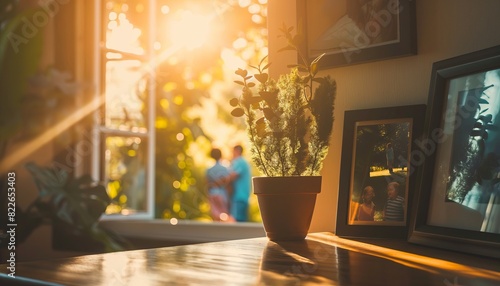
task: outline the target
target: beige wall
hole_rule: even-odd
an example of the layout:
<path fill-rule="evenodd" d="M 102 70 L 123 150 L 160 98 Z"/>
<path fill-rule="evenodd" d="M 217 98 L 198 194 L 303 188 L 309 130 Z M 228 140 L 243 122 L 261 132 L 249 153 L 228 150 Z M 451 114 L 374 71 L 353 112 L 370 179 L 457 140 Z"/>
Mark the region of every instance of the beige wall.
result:
<path fill-rule="evenodd" d="M 427 102 L 432 63 L 440 60 L 500 44 L 500 34 L 497 29 L 500 25 L 500 1 L 494 0 L 471 1 L 467 0 L 416 0 L 418 55 L 329 69 L 322 73 L 331 75 L 336 80 L 338 85 L 333 136 L 330 150 L 323 169 L 323 186 L 316 207 L 310 231 L 334 231 L 336 223 L 337 200 L 339 189 L 339 178 L 344 112 L 347 110 L 419 104 Z M 295 1 L 285 0 L 269 0 L 269 45 L 272 74 L 282 72 L 287 63 L 295 62 L 295 55 L 291 52 L 277 54 L 276 50 L 284 45 L 283 40 L 276 37 L 283 22 L 295 26 Z"/>
<path fill-rule="evenodd" d="M 7 155 L 15 154 L 19 155 L 11 162 L 15 162 L 11 169 L 16 172 L 16 205 L 25 211 L 38 195 L 39 191 L 35 184 L 31 174 L 25 167 L 26 163 L 33 162 L 41 166 L 55 166 L 53 161 L 54 151 L 53 144 L 50 142 L 41 144 L 35 144 L 36 148 L 28 148 L 29 152 L 24 152 L 18 153 L 23 145 L 16 143 L 10 144 Z M 52 230 L 50 225 L 45 224 L 34 230 L 26 240 L 16 246 L 16 261 L 22 261 L 35 260 L 39 259 L 50 258 L 63 257 L 77 254 L 70 252 L 56 251 L 52 249 Z M 48 17 L 49 20 L 46 25 L 39 27 L 43 33 L 43 52 L 38 70 L 42 71 L 54 65 L 61 70 L 67 71 L 66 66 L 61 69 L 61 64 L 57 62 L 58 58 L 60 62 L 61 53 L 57 53 L 55 49 L 60 48 L 61 44 L 56 42 L 56 37 L 55 33 L 56 29 L 61 29 L 54 20 L 54 17 Z M 39 7 L 38 1 L 28 0 L 21 0 L 21 8 L 34 7 Z M 59 17 L 64 14 L 63 9 L 69 9 L 65 1 L 57 1 L 63 4 L 55 15 Z"/>

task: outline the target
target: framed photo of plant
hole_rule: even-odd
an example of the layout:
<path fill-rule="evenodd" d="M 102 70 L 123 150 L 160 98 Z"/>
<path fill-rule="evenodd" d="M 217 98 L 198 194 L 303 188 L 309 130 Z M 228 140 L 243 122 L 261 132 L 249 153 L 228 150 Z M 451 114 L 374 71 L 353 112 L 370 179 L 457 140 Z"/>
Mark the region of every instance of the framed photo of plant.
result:
<path fill-rule="evenodd" d="M 414 210 L 415 212 L 410 231 L 409 241 L 415 243 L 498 258 L 500 258 L 500 45 L 437 62 L 433 64 L 424 138 L 420 145 L 421 152 L 427 156 L 424 167 L 423 177 L 417 189 L 418 194 Z"/>
<path fill-rule="evenodd" d="M 302 49 L 311 60 L 325 52 L 323 59 L 319 64 L 320 68 L 335 67 L 416 54 L 417 52 L 415 9 L 415 1 L 409 0 L 370 0 L 364 1 L 342 0 L 317 0 L 313 1 L 297 0 L 297 9 L 298 29 L 304 36 Z"/>
<path fill-rule="evenodd" d="M 414 192 L 417 173 L 421 164 L 420 158 L 415 156 L 415 146 L 414 142 L 420 138 L 423 128 L 422 120 L 425 113 L 425 105 L 405 106 L 345 111 L 339 193 L 336 234 L 340 236 L 353 237 L 382 237 L 403 238 L 407 235 L 412 197 Z"/>

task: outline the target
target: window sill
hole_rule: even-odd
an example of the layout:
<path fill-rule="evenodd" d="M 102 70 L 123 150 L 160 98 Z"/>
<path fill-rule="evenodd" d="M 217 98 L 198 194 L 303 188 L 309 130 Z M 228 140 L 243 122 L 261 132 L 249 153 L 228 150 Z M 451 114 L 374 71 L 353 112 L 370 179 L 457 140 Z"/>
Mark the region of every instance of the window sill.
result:
<path fill-rule="evenodd" d="M 250 238 L 261 237 L 266 236 L 262 223 L 250 223 L 252 222 L 238 223 L 202 222 L 197 221 L 181 220 L 175 225 L 171 224 L 168 220 L 152 219 L 146 219 L 144 220 L 104 220 L 100 222 L 101 226 L 123 236 L 144 239 L 171 241 L 182 241 L 188 243 L 198 243 Z"/>

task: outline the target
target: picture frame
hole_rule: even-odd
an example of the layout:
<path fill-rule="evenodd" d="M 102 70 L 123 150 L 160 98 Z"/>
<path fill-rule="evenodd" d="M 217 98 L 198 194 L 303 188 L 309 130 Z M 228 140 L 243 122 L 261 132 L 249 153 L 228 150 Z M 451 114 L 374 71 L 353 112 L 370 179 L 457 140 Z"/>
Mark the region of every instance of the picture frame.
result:
<path fill-rule="evenodd" d="M 297 27 L 298 33 L 304 35 L 301 49 L 310 62 L 320 55 L 326 53 L 318 64 L 318 69 L 330 68 L 417 54 L 417 48 L 415 0 L 399 0 L 365 1 L 360 5 L 360 1 L 344 0 L 321 0 L 315 1 L 297 0 Z"/>
<path fill-rule="evenodd" d="M 336 234 L 343 237 L 397 238 L 406 239 L 408 233 L 410 210 L 420 164 L 414 162 L 412 156 L 416 146 L 412 143 L 421 137 L 423 130 L 423 121 L 426 105 L 408 105 L 382 108 L 345 111 L 339 189 Z M 390 149 L 388 142 L 392 145 Z"/>
<path fill-rule="evenodd" d="M 408 240 L 413 243 L 491 257 L 500 258 L 500 187 L 499 183 L 500 145 L 498 141 L 500 126 L 499 108 L 500 102 L 496 100 L 500 95 L 500 45 L 436 62 L 432 65 L 432 71 L 424 135 L 425 140 L 420 143 L 420 152 L 426 156 L 421 179 L 417 188 L 413 217 Z"/>

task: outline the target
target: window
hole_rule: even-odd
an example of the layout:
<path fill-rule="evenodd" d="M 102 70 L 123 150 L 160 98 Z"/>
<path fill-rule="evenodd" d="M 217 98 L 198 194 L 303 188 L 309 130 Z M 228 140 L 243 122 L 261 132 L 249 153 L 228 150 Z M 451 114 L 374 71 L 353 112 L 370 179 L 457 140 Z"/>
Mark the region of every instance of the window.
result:
<path fill-rule="evenodd" d="M 268 0 L 210 1 L 146 0 L 94 0 L 99 27 L 96 31 L 96 38 L 100 44 L 95 70 L 99 81 L 100 98 L 103 102 L 102 108 L 95 114 L 95 133 L 100 149 L 93 155 L 93 175 L 105 182 L 109 195 L 114 201 L 107 211 L 111 218 L 152 218 L 209 220 L 209 206 L 204 194 L 203 175 L 210 160 L 208 155 L 211 144 L 243 143 L 246 139 L 242 123 L 229 116 L 228 100 L 239 88 L 233 84 L 233 73 L 236 68 L 244 68 L 247 62 L 258 62 L 267 52 L 266 5 Z M 258 217 L 258 208 L 254 202 L 253 211 Z M 225 146 L 227 156 L 232 145 Z"/>
<path fill-rule="evenodd" d="M 104 104 L 96 115 L 98 144 L 100 148 L 94 159 L 94 174 L 105 182 L 109 195 L 114 200 L 106 212 L 109 214 L 133 215 L 143 217 L 152 217 L 154 181 L 152 175 L 154 168 L 154 110 L 154 82 L 155 68 L 147 64 L 154 62 L 154 32 L 155 14 L 152 5 L 155 1 L 124 1 L 98 1 L 96 13 L 101 15 L 100 32 L 96 35 L 101 43 L 97 71 L 100 76 L 100 95 Z"/>

